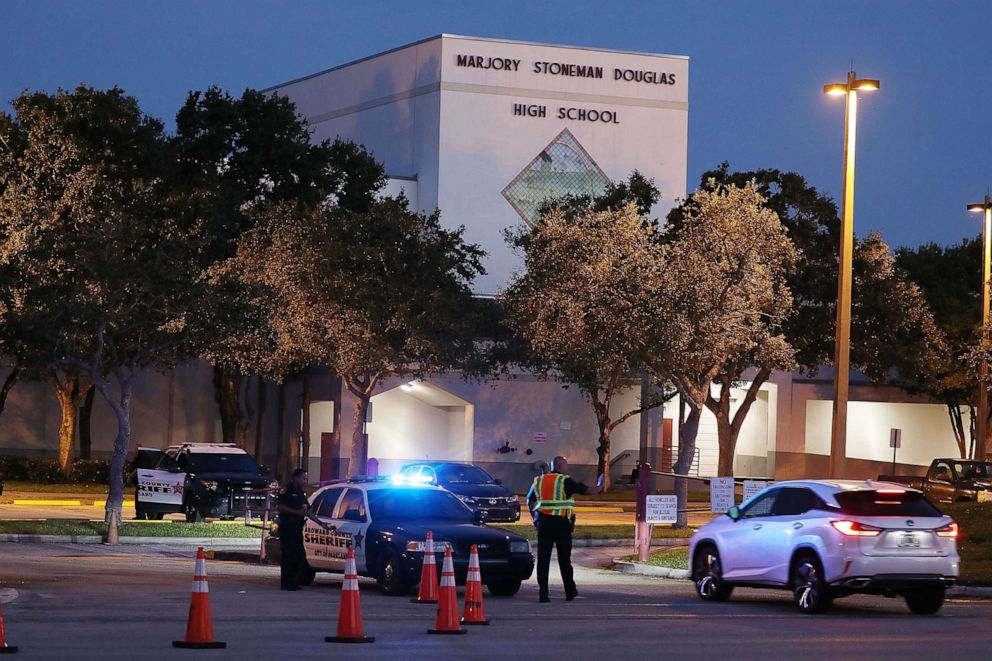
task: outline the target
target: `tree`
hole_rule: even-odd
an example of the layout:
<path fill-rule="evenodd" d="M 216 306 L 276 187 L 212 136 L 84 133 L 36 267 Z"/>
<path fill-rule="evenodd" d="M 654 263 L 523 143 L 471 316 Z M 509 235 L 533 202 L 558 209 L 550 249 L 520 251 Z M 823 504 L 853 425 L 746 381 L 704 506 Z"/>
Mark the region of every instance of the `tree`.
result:
<path fill-rule="evenodd" d="M 661 285 L 663 267 L 655 241 L 656 230 L 631 203 L 618 209 L 565 211 L 556 207 L 547 212 L 522 245 L 526 270 L 514 277 L 501 298 L 509 324 L 526 343 L 532 354 L 532 370 L 577 386 L 592 404 L 598 424 L 598 471 L 605 476 L 604 488 L 609 489 L 610 441 L 613 430 L 628 419 L 664 402 L 664 396 L 646 398 L 635 409 L 619 412 L 614 409 L 615 395 L 630 385 L 631 376 L 646 369 L 653 346 L 652 330 L 657 309 L 656 293 Z"/>
<path fill-rule="evenodd" d="M 240 235 L 254 228 L 257 210 L 286 200 L 315 207 L 332 198 L 340 208 L 367 210 L 384 181 L 384 169 L 359 146 L 341 141 L 312 143 L 310 130 L 290 99 L 248 89 L 238 99 L 213 86 L 202 92 L 191 92 L 176 118 L 175 144 L 178 165 L 173 184 L 187 199 L 212 238 L 203 256 L 204 270 L 235 255 Z M 201 354 L 214 365 L 215 396 L 220 414 L 223 441 L 246 445 L 249 421 L 243 396 L 246 375 L 256 374 L 251 363 L 241 363 L 223 350 L 233 336 L 252 333 L 244 325 L 252 323 L 247 292 L 228 281 L 227 285 L 207 288 L 200 308 L 210 314 L 211 324 L 204 326 L 205 336 L 198 338 Z"/>
<path fill-rule="evenodd" d="M 786 283 L 792 293 L 795 311 L 782 321 L 782 335 L 795 352 L 794 357 L 799 370 L 812 375 L 833 359 L 837 285 L 837 256 L 839 249 L 839 220 L 835 203 L 808 184 L 800 174 L 772 169 L 732 172 L 726 162 L 702 175 L 701 190 L 709 190 L 726 185 L 745 186 L 752 182 L 765 201 L 761 204 L 777 214 L 800 255 L 787 272 Z M 930 374 L 934 365 L 908 365 L 906 357 L 934 358 L 932 348 L 941 342 L 930 325 L 925 328 L 926 306 L 914 309 L 899 296 L 877 297 L 879 291 L 910 293 L 904 274 L 889 270 L 878 249 L 879 236 L 855 241 L 851 363 L 876 380 L 890 381 L 910 390 L 916 387 L 914 379 L 901 377 L 891 370 L 901 368 L 902 374 Z M 775 366 L 760 362 L 755 354 L 744 356 L 716 378 L 721 394 L 728 393 L 726 401 L 709 398 L 706 405 L 717 417 L 721 454 L 720 475 L 733 473 L 733 457 L 721 449 L 736 447 L 737 436 L 761 386 L 766 382 Z M 680 228 L 687 213 L 693 212 L 696 203 L 691 198 L 668 213 L 668 228 Z M 745 395 L 731 416 L 728 388 L 748 383 Z"/>
<path fill-rule="evenodd" d="M 667 229 L 663 254 L 664 278 L 659 293 L 664 312 L 654 317 L 660 325 L 653 335 L 665 348 L 657 353 L 661 360 L 652 367 L 656 375 L 672 379 L 689 411 L 687 419 L 680 422 L 679 450 L 674 472 L 687 475 L 695 454 L 695 440 L 703 407 L 711 407 L 724 431 L 720 440 L 720 475 L 731 474 L 738 421 L 729 419 L 729 389 L 742 364 L 752 362 L 766 369 L 793 369 L 795 351 L 783 334 L 782 325 L 792 311 L 792 296 L 787 283 L 787 275 L 799 256 L 777 214 L 767 208 L 754 183 L 743 187 L 712 185 L 693 194 L 680 223 Z M 677 477 L 675 490 L 682 510 L 687 498 L 687 479 Z M 723 385 L 718 398 L 712 397 L 713 382 Z M 753 400 L 757 392 L 750 388 L 747 396 Z M 685 525 L 684 514 L 678 524 Z"/>
<path fill-rule="evenodd" d="M 108 522 L 119 522 L 123 495 L 124 466 L 130 437 L 130 405 L 135 380 L 144 370 L 167 367 L 187 355 L 191 313 L 200 275 L 197 254 L 202 248 L 200 225 L 181 200 L 169 198 L 171 152 L 160 122 L 142 113 L 136 100 L 116 88 L 104 92 L 81 86 L 72 92 L 26 93 L 14 101 L 15 117 L 5 124 L 15 127 L 14 147 L 4 159 L 4 182 L 0 214 L 1 262 L 21 275 L 15 284 L 16 318 L 23 328 L 45 334 L 53 366 L 81 373 L 114 411 L 118 426 L 110 468 L 110 487 L 106 507 Z"/>
<path fill-rule="evenodd" d="M 980 342 L 980 314 L 982 245 L 980 238 L 966 239 L 955 245 L 946 247 L 931 243 L 914 248 L 901 248 L 895 252 L 895 265 L 907 274 L 908 279 L 918 283 L 932 313 L 933 321 L 944 335 L 946 352 L 928 376 L 920 382 L 922 391 L 945 405 L 961 458 L 972 456 L 975 438 L 975 408 L 979 391 L 978 373 L 973 362 L 968 360 L 970 353 Z M 970 423 L 966 429 L 962 408 L 968 410 Z"/>
<path fill-rule="evenodd" d="M 471 306 L 470 283 L 481 270 L 482 249 L 462 241 L 462 229 L 448 230 L 441 227 L 439 213 L 424 214 L 411 211 L 403 197 L 378 199 L 364 212 L 334 206 L 312 207 L 288 203 L 273 205 L 259 212 L 256 228 L 244 233 L 235 256 L 213 270 L 215 281 L 236 280 L 255 291 L 254 307 L 266 320 L 258 337 L 246 342 L 241 354 L 276 373 L 287 365 L 325 364 L 334 370 L 357 399 L 349 474 L 364 473 L 368 446 L 362 430 L 370 399 L 383 380 L 390 377 L 419 377 L 453 368 L 472 350 L 471 322 L 463 312 Z"/>

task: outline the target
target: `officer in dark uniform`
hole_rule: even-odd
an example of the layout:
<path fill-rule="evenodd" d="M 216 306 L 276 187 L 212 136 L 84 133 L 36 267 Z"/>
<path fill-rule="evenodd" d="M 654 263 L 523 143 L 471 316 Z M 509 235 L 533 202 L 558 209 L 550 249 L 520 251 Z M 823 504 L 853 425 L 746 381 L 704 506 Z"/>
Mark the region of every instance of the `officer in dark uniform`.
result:
<path fill-rule="evenodd" d="M 306 560 L 303 542 L 303 532 L 305 521 L 308 518 L 327 530 L 327 525 L 317 519 L 309 510 L 309 504 L 304 488 L 308 481 L 307 471 L 303 469 L 296 469 L 292 472 L 289 484 L 280 492 L 277 503 L 279 518 L 278 529 L 281 553 L 281 589 L 289 591 L 299 590 L 298 581 Z"/>
<path fill-rule="evenodd" d="M 567 461 L 563 456 L 556 456 L 553 461 L 551 472 L 540 474 L 535 478 L 527 497 L 528 506 L 531 511 L 538 532 L 537 577 L 539 588 L 539 602 L 545 603 L 550 601 L 548 585 L 552 548 L 557 548 L 558 560 L 567 602 L 573 600 L 577 594 L 570 557 L 574 524 L 574 494 L 597 494 L 603 491 L 603 478 L 601 474 L 595 487 L 590 488 L 567 475 Z"/>

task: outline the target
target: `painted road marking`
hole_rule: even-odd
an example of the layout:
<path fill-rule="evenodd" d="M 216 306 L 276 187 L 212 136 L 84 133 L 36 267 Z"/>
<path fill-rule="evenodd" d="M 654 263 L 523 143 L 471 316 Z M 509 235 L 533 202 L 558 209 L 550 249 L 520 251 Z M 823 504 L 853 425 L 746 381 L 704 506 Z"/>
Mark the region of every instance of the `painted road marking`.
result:
<path fill-rule="evenodd" d="M 62 506 L 82 506 L 81 501 L 77 500 L 36 499 L 15 499 L 12 504 L 15 505 L 39 505 Z"/>

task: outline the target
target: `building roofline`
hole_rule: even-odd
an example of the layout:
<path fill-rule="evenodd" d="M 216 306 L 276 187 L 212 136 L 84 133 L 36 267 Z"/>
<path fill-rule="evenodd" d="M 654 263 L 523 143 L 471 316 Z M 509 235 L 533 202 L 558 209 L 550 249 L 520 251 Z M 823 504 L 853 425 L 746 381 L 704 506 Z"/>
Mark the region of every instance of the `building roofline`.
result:
<path fill-rule="evenodd" d="M 301 82 L 338 70 L 399 51 L 443 38 L 469 40 L 520 45 L 535 46 L 609 53 L 673 59 L 689 60 L 689 56 L 614 49 L 563 44 L 554 44 L 529 41 L 460 35 L 448 33 L 441 33 L 366 56 L 304 76 L 264 88 L 260 91 L 264 93 Z"/>

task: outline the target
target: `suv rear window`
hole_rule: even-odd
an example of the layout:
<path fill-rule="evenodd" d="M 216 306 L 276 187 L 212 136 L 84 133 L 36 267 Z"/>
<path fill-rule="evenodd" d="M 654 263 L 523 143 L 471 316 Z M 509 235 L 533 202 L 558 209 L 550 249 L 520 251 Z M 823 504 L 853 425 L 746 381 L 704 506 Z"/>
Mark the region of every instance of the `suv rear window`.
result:
<path fill-rule="evenodd" d="M 862 490 L 844 492 L 836 494 L 836 498 L 844 513 L 859 516 L 888 516 L 939 517 L 943 514 L 924 497 L 922 493 L 914 491 L 889 491 Z"/>

